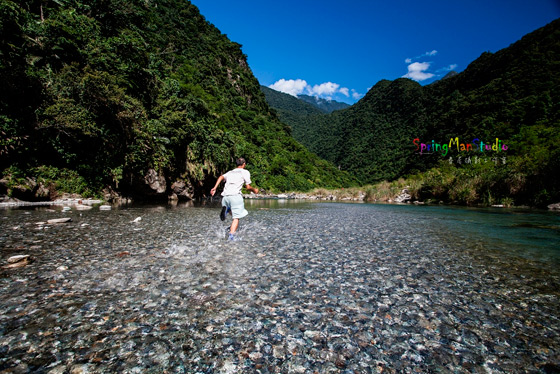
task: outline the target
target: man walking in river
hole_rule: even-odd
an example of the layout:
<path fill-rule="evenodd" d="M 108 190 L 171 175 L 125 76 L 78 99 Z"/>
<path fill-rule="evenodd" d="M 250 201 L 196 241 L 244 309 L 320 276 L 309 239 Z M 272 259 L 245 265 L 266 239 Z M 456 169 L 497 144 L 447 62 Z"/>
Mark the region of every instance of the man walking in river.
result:
<path fill-rule="evenodd" d="M 241 190 L 244 184 L 247 190 L 251 191 L 258 194 L 259 190 L 251 186 L 250 172 L 244 168 L 247 166 L 244 158 L 238 158 L 236 161 L 237 168 L 230 171 L 220 176 L 217 181 L 215 187 L 211 189 L 211 195 L 214 196 L 220 183 L 225 180 L 225 186 L 222 194 L 222 209 L 220 217 L 224 221 L 228 211 L 231 212 L 233 220 L 230 229 L 229 240 L 234 240 L 235 236 L 234 235 L 239 225 L 239 219 L 245 217 L 248 213 L 244 206 L 243 195 L 242 197 Z"/>

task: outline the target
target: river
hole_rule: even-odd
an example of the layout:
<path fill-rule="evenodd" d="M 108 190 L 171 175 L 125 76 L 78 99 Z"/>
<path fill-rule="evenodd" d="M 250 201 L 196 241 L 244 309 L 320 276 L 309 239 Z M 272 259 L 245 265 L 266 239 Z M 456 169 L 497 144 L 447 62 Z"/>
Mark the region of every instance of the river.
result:
<path fill-rule="evenodd" d="M 241 221 L 238 242 L 225 241 L 229 220 L 220 221 L 218 204 L 134 205 L 105 211 L 100 209 L 63 211 L 61 207 L 0 209 L 0 372 L 13 373 L 508 373 L 560 373 L 560 214 L 541 211 L 350 203 L 323 203 L 276 200 L 245 200 L 250 215 Z M 31 254 L 33 261 L 25 267 L 6 268 L 8 257 Z M 71 223 L 45 224 L 48 219 L 70 217 Z"/>

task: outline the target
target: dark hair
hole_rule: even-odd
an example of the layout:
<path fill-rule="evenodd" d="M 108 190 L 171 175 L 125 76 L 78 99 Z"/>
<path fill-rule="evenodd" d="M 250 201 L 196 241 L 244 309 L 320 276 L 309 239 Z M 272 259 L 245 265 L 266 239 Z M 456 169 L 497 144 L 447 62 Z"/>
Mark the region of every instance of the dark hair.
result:
<path fill-rule="evenodd" d="M 239 157 L 236 161 L 236 165 L 239 166 L 240 166 L 246 163 L 245 159 L 240 157 L 240 159 Z"/>

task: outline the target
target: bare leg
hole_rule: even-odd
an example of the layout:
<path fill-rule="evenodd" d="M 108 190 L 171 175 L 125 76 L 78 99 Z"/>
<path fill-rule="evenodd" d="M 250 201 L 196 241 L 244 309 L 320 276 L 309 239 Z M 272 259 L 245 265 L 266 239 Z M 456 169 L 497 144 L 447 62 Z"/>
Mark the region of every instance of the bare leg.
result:
<path fill-rule="evenodd" d="M 238 218 L 234 218 L 231 225 L 230 229 L 230 233 L 232 234 L 236 232 L 237 229 L 239 224 L 239 220 Z"/>

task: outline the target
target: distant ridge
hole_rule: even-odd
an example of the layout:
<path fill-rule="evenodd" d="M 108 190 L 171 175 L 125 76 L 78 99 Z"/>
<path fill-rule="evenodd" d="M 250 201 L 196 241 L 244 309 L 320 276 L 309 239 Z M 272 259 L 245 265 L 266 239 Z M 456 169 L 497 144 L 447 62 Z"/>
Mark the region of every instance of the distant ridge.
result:
<path fill-rule="evenodd" d="M 305 139 L 307 124 L 313 123 L 313 118 L 317 116 L 329 115 L 315 105 L 289 94 L 283 93 L 261 85 L 261 90 L 264 94 L 269 105 L 276 113 L 280 121 L 290 126 L 291 132 L 295 139 Z"/>
<path fill-rule="evenodd" d="M 291 95 L 278 91 L 262 85 L 259 87 L 264 94 L 267 102 L 271 108 L 274 108 L 282 121 L 283 114 L 301 116 L 323 114 L 325 112 L 315 105 Z M 289 124 L 288 120 L 283 122 Z"/>
<path fill-rule="evenodd" d="M 332 113 L 333 111 L 345 109 L 351 105 L 333 100 L 329 100 L 313 96 L 305 95 L 298 95 L 297 97 L 302 100 L 316 107 L 325 113 Z"/>
<path fill-rule="evenodd" d="M 449 72 L 442 78 L 440 79 L 444 80 L 442 79 L 447 79 L 452 77 L 458 74 L 460 74 L 455 71 L 451 71 Z"/>

